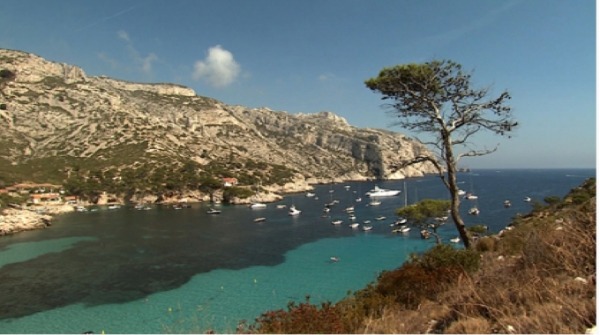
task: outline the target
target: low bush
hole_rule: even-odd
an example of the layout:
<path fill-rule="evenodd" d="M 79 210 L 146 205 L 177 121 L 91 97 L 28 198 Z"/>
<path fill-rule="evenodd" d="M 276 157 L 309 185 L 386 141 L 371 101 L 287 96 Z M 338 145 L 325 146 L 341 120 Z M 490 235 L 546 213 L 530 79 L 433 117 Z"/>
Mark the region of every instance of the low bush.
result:
<path fill-rule="evenodd" d="M 468 273 L 474 272 L 478 270 L 480 265 L 480 257 L 478 252 L 471 250 L 456 249 L 447 244 L 439 244 L 424 253 L 421 257 L 411 256 L 411 261 L 421 266 L 426 269 L 433 270 L 446 267 L 457 267 L 462 269 Z"/>
<path fill-rule="evenodd" d="M 478 240 L 475 246 L 475 249 L 480 252 L 485 252 L 494 251 L 496 246 L 496 242 L 494 238 L 490 237 L 483 237 L 479 239 Z"/>
<path fill-rule="evenodd" d="M 329 302 L 322 303 L 320 307 L 310 304 L 310 296 L 306 296 L 306 302 L 298 304 L 291 302 L 288 304 L 287 311 L 283 310 L 268 311 L 262 314 L 256 320 L 254 327 L 258 333 L 297 334 L 315 334 L 319 333 L 336 334 L 349 333 L 344 327 L 340 317 L 336 311 L 335 307 Z"/>

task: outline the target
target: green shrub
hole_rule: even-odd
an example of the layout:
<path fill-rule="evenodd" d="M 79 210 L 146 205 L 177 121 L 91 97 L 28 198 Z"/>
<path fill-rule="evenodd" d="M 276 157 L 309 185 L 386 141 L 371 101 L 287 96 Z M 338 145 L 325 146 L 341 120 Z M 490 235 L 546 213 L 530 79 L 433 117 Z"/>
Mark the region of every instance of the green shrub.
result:
<path fill-rule="evenodd" d="M 484 225 L 477 225 L 469 227 L 468 226 L 467 230 L 474 233 L 485 233 L 488 231 L 488 227 Z"/>
<path fill-rule="evenodd" d="M 479 239 L 478 240 L 475 247 L 476 251 L 483 252 L 494 251 L 496 246 L 496 242 L 493 238 L 489 237 L 483 237 Z"/>
<path fill-rule="evenodd" d="M 463 270 L 456 266 L 438 266 L 434 268 L 423 267 L 422 265 L 413 263 L 406 263 L 399 269 L 382 273 L 379 278 L 376 287 L 377 292 L 384 297 L 389 296 L 393 297 L 396 302 L 408 308 L 416 308 L 424 299 L 435 300 L 438 294 L 445 291 L 449 285 L 455 283 Z"/>
<path fill-rule="evenodd" d="M 445 267 L 457 267 L 461 268 L 469 274 L 478 270 L 480 265 L 480 258 L 479 253 L 475 251 L 462 249 L 458 250 L 447 244 L 439 244 L 427 251 L 419 258 L 413 256 L 412 261 L 420 265 L 426 269 L 433 270 Z"/>
<path fill-rule="evenodd" d="M 254 328 L 258 333 L 297 334 L 315 334 L 319 333 L 332 334 L 336 334 L 349 333 L 344 327 L 340 318 L 334 306 L 329 302 L 322 303 L 320 307 L 310 304 L 310 296 L 306 296 L 306 302 L 298 304 L 294 302 L 290 302 L 287 307 L 287 311 L 281 310 L 269 311 L 262 314 L 256 320 Z"/>

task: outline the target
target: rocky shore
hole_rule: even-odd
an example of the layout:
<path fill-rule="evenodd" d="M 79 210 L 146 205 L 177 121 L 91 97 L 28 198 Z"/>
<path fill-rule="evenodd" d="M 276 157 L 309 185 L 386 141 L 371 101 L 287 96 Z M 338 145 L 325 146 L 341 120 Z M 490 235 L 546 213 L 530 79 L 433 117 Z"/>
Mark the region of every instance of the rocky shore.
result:
<path fill-rule="evenodd" d="M 9 208 L 4 210 L 0 215 L 0 236 L 8 235 L 24 231 L 39 229 L 43 229 L 51 226 L 52 217 L 55 215 L 74 211 L 74 207 L 70 205 L 52 205 L 50 206 L 38 206 L 25 209 Z"/>

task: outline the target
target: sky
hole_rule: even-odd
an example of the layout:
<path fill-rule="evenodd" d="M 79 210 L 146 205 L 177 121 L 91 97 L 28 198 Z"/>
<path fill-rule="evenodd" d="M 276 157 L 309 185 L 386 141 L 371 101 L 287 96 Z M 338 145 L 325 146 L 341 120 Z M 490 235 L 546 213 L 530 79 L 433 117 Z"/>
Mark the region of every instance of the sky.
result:
<path fill-rule="evenodd" d="M 490 99 L 507 90 L 512 96 L 509 105 L 520 125 L 511 139 L 480 133 L 472 140 L 478 149 L 499 148 L 491 155 L 461 160 L 460 166 L 475 168 L 596 168 L 596 3 L 592 0 L 343 0 L 216 0 L 212 1 L 194 0 L 1 0 L 0 5 L 0 47 L 30 52 L 51 61 L 80 66 L 87 75 L 108 77 L 135 82 L 166 82 L 190 87 L 199 95 L 217 99 L 227 104 L 269 108 L 294 114 L 329 111 L 345 118 L 352 127 L 385 129 L 428 140 L 428 135 L 411 133 L 391 125 L 395 120 L 382 106 L 381 96 L 365 87 L 364 81 L 377 76 L 382 67 L 447 59 L 455 61 L 473 73 L 472 82 L 474 88 L 490 87 Z"/>

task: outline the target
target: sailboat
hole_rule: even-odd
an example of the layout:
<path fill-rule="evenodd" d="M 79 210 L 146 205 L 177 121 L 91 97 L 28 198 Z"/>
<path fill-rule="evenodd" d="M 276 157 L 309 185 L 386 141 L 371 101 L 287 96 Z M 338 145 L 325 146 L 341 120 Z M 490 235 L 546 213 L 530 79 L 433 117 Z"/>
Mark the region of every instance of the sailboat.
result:
<path fill-rule="evenodd" d="M 253 209 L 259 209 L 268 207 L 263 203 L 259 201 L 253 201 L 249 207 Z M 260 198 L 259 192 L 260 186 L 260 184 L 257 185 L 256 196 L 258 198 Z"/>
<path fill-rule="evenodd" d="M 464 198 L 468 200 L 475 200 L 479 198 L 477 196 L 473 194 L 473 189 L 472 178 L 471 181 L 471 192 L 467 193 L 465 197 Z"/>

